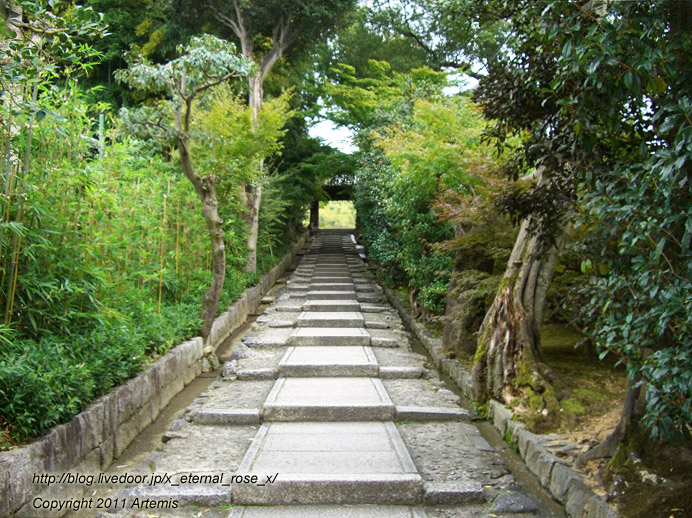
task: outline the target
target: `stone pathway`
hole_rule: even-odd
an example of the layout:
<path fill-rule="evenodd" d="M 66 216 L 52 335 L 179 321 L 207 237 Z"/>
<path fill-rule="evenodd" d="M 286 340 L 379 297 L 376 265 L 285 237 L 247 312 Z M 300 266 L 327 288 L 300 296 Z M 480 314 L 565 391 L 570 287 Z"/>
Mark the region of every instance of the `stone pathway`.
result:
<path fill-rule="evenodd" d="M 316 236 L 287 284 L 266 300 L 270 305 L 224 366 L 223 380 L 214 383 L 170 428 L 161 447 L 128 473 L 168 476 L 156 483 L 110 489 L 116 503 L 101 516 L 205 516 L 231 518 L 297 517 L 394 518 L 404 517 L 539 516 L 537 504 L 521 490 L 500 459 L 471 422 L 468 413 L 457 405 L 458 399 L 428 367 L 424 356 L 411 352 L 400 318 L 385 300 L 349 232 L 323 231 Z M 132 509 L 133 503 L 145 507 L 138 513 Z"/>

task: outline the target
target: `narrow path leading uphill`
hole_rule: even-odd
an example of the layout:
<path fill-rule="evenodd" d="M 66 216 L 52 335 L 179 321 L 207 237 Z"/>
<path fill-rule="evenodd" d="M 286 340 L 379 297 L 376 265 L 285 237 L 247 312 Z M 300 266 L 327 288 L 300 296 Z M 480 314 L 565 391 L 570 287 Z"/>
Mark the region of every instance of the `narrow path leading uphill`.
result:
<path fill-rule="evenodd" d="M 373 276 L 359 256 L 349 231 L 321 231 L 314 239 L 290 279 L 234 351 L 231 360 L 225 364 L 223 380 L 215 382 L 169 429 L 160 448 L 148 455 L 136 469 L 125 469 L 129 475 L 142 475 L 144 483 L 132 486 L 96 484 L 94 497 L 112 497 L 111 508 L 96 514 L 103 517 L 130 516 L 198 516 L 228 518 L 300 517 L 304 518 L 505 517 L 549 516 L 522 489 L 458 403 L 458 399 L 426 364 L 426 357 L 412 352 L 399 316 L 386 302 Z M 112 473 L 122 475 L 125 471 L 114 466 Z"/>

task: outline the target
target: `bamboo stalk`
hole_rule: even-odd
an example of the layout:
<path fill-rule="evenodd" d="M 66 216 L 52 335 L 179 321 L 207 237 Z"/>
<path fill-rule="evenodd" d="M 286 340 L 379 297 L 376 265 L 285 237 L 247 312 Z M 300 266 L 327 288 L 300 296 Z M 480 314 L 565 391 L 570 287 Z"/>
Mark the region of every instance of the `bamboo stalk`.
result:
<path fill-rule="evenodd" d="M 164 262 L 164 251 L 165 235 L 166 227 L 167 205 L 167 199 L 170 192 L 170 179 L 168 182 L 168 191 L 166 195 L 164 195 L 163 202 L 163 215 L 161 231 L 160 259 L 159 287 L 158 294 L 158 305 L 157 312 L 159 315 L 161 311 L 162 291 L 163 264 Z"/>
<path fill-rule="evenodd" d="M 21 247 L 22 242 L 22 238 L 21 233 L 18 237 L 18 242 L 16 250 L 16 256 L 14 262 L 14 267 L 11 290 L 8 294 L 6 310 L 5 315 L 5 325 L 10 325 L 11 321 L 11 316 L 13 311 L 16 292 L 17 281 L 18 275 L 19 259 L 19 255 Z"/>
<path fill-rule="evenodd" d="M 9 325 L 11 321 L 11 317 L 14 305 L 14 299 L 16 294 L 16 290 L 19 262 L 22 240 L 21 234 L 17 235 L 15 234 L 12 240 L 12 244 L 10 248 L 10 254 L 14 259 L 10 266 L 11 277 L 7 278 L 7 298 L 5 308 L 5 324 Z M 29 119 L 27 126 L 27 137 L 23 167 L 23 173 L 21 178 L 17 179 L 17 192 L 20 192 L 25 179 L 28 175 L 31 163 L 32 130 L 34 119 L 33 114 Z M 24 205 L 20 196 L 17 208 L 17 214 L 16 221 L 21 225 L 23 218 L 23 209 Z M 31 97 L 32 103 L 36 102 L 38 94 L 38 86 L 36 83 L 33 87 Z"/>
<path fill-rule="evenodd" d="M 175 256 L 175 275 L 176 281 L 178 281 L 179 271 L 179 261 L 180 239 L 180 219 L 179 214 L 180 202 L 179 197 L 176 202 L 176 233 Z M 179 302 L 180 296 L 180 290 L 176 290 L 176 302 Z"/>

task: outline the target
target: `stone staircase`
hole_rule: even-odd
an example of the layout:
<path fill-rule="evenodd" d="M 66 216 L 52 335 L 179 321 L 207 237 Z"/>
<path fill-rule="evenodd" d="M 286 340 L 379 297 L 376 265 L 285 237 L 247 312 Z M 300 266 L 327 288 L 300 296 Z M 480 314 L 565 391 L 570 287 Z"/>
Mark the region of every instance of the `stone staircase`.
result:
<path fill-rule="evenodd" d="M 170 474 L 170 483 L 119 489 L 115 496 L 121 499 L 154 502 L 144 516 L 197 516 L 189 510 L 203 509 L 201 516 L 240 518 L 287 517 L 402 517 L 511 516 L 536 510 L 536 506 L 522 493 L 500 459 L 471 423 L 469 414 L 457 405 L 458 399 L 427 366 L 425 357 L 412 352 L 398 314 L 387 304 L 350 233 L 321 231 L 313 240 L 286 286 L 280 289 L 249 335 L 245 336 L 224 368 L 224 379 L 213 384 L 170 428 L 159 451 L 152 452 L 135 470 Z M 112 508 L 105 516 L 132 515 L 135 510 Z M 166 509 L 166 504 L 175 501 L 177 509 Z M 193 484 L 187 474 L 199 477 Z"/>

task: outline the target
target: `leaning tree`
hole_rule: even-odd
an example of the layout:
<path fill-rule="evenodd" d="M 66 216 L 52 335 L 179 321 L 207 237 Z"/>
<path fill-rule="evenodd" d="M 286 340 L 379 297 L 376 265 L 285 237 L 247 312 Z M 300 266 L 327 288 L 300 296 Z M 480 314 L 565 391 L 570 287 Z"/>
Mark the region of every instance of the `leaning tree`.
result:
<path fill-rule="evenodd" d="M 134 88 L 153 94 L 163 95 L 164 99 L 152 106 L 146 105 L 132 110 L 124 109 L 122 113 L 124 121 L 138 132 L 174 141 L 177 147 L 182 170 L 193 186 L 202 204 L 202 210 L 210 240 L 212 255 L 212 282 L 204 297 L 201 312 L 201 318 L 203 322 L 201 334 L 205 344 L 210 336 L 224 282 L 226 265 L 223 223 L 219 216 L 216 189 L 216 174 L 199 171 L 195 166 L 195 161 L 191 149 L 192 144 L 190 130 L 195 102 L 202 93 L 235 77 L 246 75 L 251 69 L 250 63 L 237 54 L 233 44 L 210 35 L 204 35 L 193 37 L 188 45 L 179 48 L 180 56 L 164 64 L 152 64 L 142 61 L 116 73 L 116 77 Z"/>

